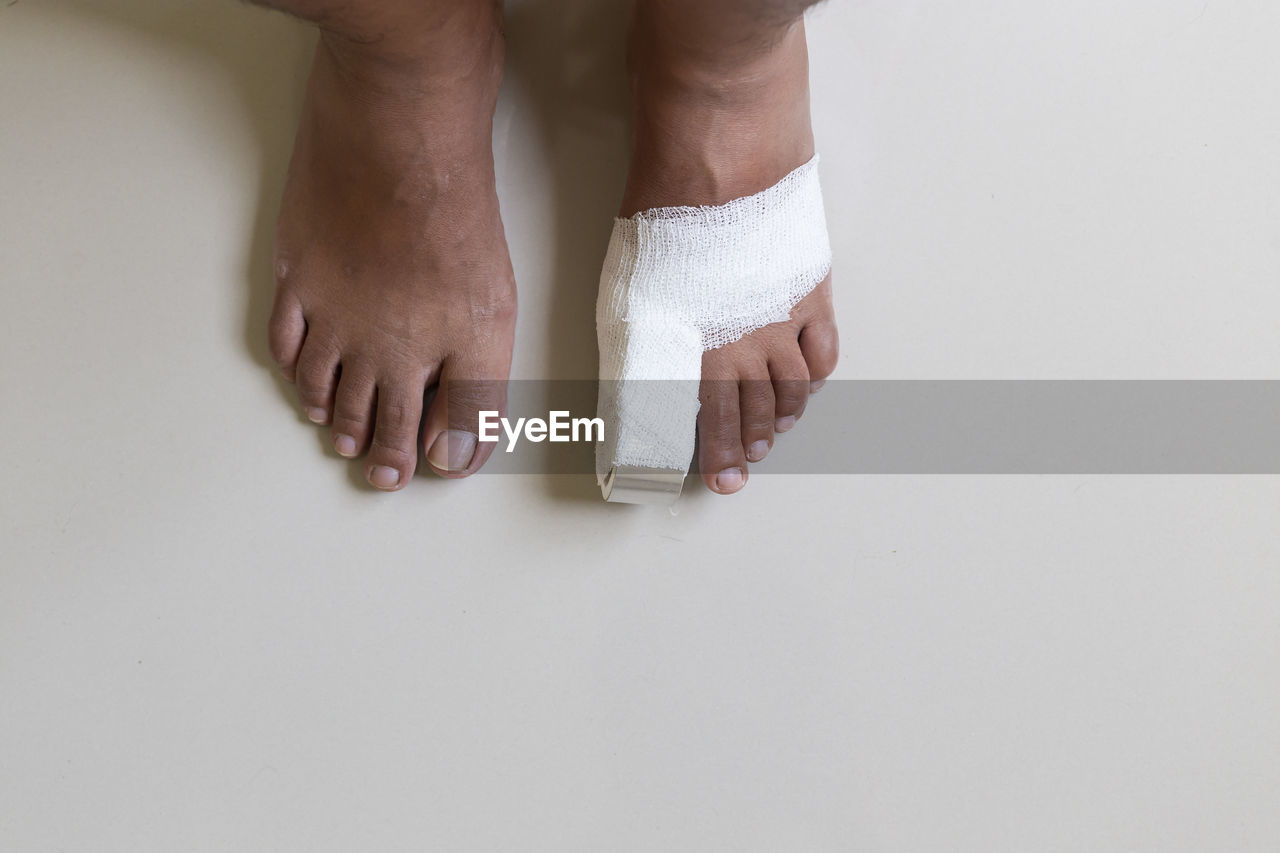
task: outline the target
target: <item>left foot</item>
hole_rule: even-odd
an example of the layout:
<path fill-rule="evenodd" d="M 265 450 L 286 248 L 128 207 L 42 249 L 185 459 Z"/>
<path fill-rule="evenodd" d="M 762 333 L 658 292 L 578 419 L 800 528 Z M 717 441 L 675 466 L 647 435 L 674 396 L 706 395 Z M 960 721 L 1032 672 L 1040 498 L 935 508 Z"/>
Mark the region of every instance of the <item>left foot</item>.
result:
<path fill-rule="evenodd" d="M 632 159 L 620 216 L 626 217 L 654 207 L 718 205 L 765 190 L 813 157 L 814 145 L 809 112 L 807 51 L 802 19 L 795 20 L 775 39 L 764 40 L 757 51 L 725 51 L 718 57 L 691 54 L 667 35 L 673 28 L 666 7 L 651 2 L 638 4 L 632 28 L 630 58 L 635 115 Z M 703 353 L 698 424 L 700 474 L 710 490 L 723 494 L 738 492 L 746 483 L 750 463 L 762 461 L 774 444 L 775 436 L 792 428 L 803 412 L 807 398 L 834 370 L 839 353 L 830 276 L 796 305 L 787 321 L 765 326 L 724 347 Z"/>

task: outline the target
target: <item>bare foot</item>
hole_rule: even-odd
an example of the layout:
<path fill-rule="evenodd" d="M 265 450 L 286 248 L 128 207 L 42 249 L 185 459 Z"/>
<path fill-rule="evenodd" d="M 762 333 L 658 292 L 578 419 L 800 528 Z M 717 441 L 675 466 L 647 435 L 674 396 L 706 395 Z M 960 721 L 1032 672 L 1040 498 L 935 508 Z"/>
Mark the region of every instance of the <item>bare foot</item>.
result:
<path fill-rule="evenodd" d="M 731 50 L 705 51 L 706 41 L 680 42 L 669 34 L 695 32 L 699 23 L 686 18 L 692 5 L 641 0 L 632 23 L 630 61 L 635 114 L 632 162 L 621 212 L 624 217 L 649 208 L 686 205 L 718 205 L 767 189 L 814 156 L 809 110 L 807 53 L 802 19 L 780 26 L 773 23 L 753 41 L 735 31 Z M 749 464 L 764 459 L 778 434 L 793 428 L 810 395 L 834 370 L 839 353 L 829 276 L 794 308 L 788 321 L 767 326 L 703 355 L 699 421 L 699 470 L 709 489 L 724 494 L 736 492 L 746 484 Z"/>
<path fill-rule="evenodd" d="M 437 10 L 449 4 L 423 4 L 423 21 L 368 19 L 369 30 L 343 33 L 322 25 L 277 227 L 275 255 L 276 295 L 269 331 L 271 351 L 286 378 L 296 382 L 304 411 L 314 423 L 330 425 L 334 449 L 345 458 L 366 455 L 366 475 L 372 486 L 389 491 L 404 487 L 415 471 L 420 433 L 428 464 L 443 477 L 463 477 L 480 468 L 494 445 L 477 443 L 477 410 L 504 410 L 516 315 L 516 290 L 496 196 L 491 145 L 492 116 L 501 74 L 503 48 L 498 4 L 468 1 L 455 4 L 443 18 Z M 441 388 L 424 419 L 424 394 L 436 382 Z"/>

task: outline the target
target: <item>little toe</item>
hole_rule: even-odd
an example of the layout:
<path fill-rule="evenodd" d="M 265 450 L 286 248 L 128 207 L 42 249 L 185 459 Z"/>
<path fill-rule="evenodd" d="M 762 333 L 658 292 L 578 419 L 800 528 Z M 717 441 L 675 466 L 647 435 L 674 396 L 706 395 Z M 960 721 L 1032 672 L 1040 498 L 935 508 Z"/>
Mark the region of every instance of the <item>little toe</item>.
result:
<path fill-rule="evenodd" d="M 805 325 L 800 332 L 799 343 L 807 368 L 812 390 L 817 390 L 836 368 L 839 354 L 839 335 L 834 321 L 828 317 L 822 317 Z"/>
<path fill-rule="evenodd" d="M 702 478 L 709 489 L 720 494 L 733 494 L 745 485 L 747 477 L 747 461 L 743 445 L 738 383 L 732 379 L 703 379 L 701 390 L 701 405 L 698 416 L 699 454 L 699 468 Z"/>
<path fill-rule="evenodd" d="M 793 315 L 800 323 L 799 347 L 807 368 L 810 384 L 810 392 L 817 390 L 836 368 L 839 355 L 839 337 L 835 318 L 831 277 L 829 276 L 801 301 Z"/>
<path fill-rule="evenodd" d="M 272 311 L 268 326 L 268 340 L 270 353 L 285 378 L 292 382 L 295 378 L 298 359 L 306 332 L 306 324 L 300 304 L 294 296 L 282 287 L 277 287 Z"/>
<path fill-rule="evenodd" d="M 395 491 L 405 486 L 416 469 L 417 457 L 417 438 L 421 420 L 425 382 L 407 378 L 400 380 L 385 381 L 378 384 L 376 411 L 372 440 L 366 462 L 366 476 L 371 485 L 383 491 Z"/>
<path fill-rule="evenodd" d="M 334 449 L 340 455 L 349 459 L 358 456 L 367 448 L 372 433 L 375 413 L 376 385 L 373 375 L 354 365 L 344 368 L 341 374 L 335 398 L 331 431 Z"/>

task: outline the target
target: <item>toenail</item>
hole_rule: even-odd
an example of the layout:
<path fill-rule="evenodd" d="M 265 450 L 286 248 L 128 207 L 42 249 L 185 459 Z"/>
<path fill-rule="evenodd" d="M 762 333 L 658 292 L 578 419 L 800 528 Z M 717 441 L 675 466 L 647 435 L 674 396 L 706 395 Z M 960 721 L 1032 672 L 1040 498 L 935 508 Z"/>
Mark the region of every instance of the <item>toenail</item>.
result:
<path fill-rule="evenodd" d="M 357 446 L 354 438 L 347 435 L 339 434 L 334 437 L 334 446 L 337 453 L 342 456 L 347 457 L 352 457 L 356 455 L 357 451 Z"/>
<path fill-rule="evenodd" d="M 751 444 L 747 450 L 747 459 L 752 462 L 758 462 L 766 457 L 770 449 L 768 440 L 761 439 Z"/>
<path fill-rule="evenodd" d="M 822 388 L 826 381 L 824 378 L 823 380 L 819 380 L 811 381 L 810 386 L 810 394 L 815 393 Z"/>
<path fill-rule="evenodd" d="M 427 454 L 427 459 L 432 466 L 445 471 L 462 471 L 469 467 L 473 458 L 477 440 L 476 435 L 462 430 L 446 430 L 436 438 Z"/>
<path fill-rule="evenodd" d="M 322 424 L 328 419 L 328 412 L 323 408 L 313 407 L 306 410 L 306 415 L 313 423 Z"/>
<path fill-rule="evenodd" d="M 722 471 L 717 475 L 715 483 L 718 490 L 724 493 L 728 493 L 735 492 L 741 488 L 744 482 L 743 473 L 740 468 L 731 468 Z"/>
<path fill-rule="evenodd" d="M 385 466 L 374 466 L 369 473 L 369 481 L 376 487 L 384 489 L 389 489 L 397 487 L 400 481 L 400 475 L 398 471 L 392 468 Z"/>
<path fill-rule="evenodd" d="M 794 416 L 784 416 L 786 417 L 778 418 L 775 422 L 775 431 L 779 433 L 788 431 L 795 426 L 797 418 Z"/>

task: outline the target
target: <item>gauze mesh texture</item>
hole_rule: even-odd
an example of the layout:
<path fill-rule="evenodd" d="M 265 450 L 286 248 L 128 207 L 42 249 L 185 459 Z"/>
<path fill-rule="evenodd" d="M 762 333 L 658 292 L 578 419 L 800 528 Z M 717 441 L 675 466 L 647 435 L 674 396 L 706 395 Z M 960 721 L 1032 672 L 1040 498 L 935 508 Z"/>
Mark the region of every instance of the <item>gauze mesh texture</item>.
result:
<path fill-rule="evenodd" d="M 599 415 L 605 422 L 605 440 L 597 446 L 597 473 L 602 481 L 611 468 L 622 465 L 685 472 L 693 455 L 702 352 L 732 343 L 758 328 L 788 319 L 792 308 L 830 273 L 831 253 L 815 156 L 769 189 L 718 206 L 654 208 L 615 222 L 601 277 L 596 316 L 600 355 Z"/>

